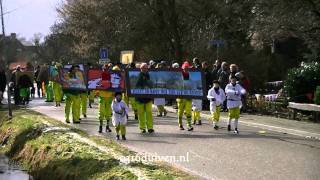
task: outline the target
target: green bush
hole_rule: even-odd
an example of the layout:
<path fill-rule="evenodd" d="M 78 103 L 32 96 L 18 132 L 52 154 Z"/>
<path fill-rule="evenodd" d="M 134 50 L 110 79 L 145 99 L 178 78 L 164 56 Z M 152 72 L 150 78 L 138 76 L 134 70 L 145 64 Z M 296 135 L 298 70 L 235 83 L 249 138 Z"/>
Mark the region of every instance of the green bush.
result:
<path fill-rule="evenodd" d="M 320 85 L 320 63 L 316 62 L 304 63 L 303 61 L 300 66 L 300 67 L 289 70 L 288 76 L 284 84 L 284 88 L 290 98 L 291 101 L 298 102 L 313 102 L 309 100 L 308 101 L 307 94 L 314 94 L 316 87 Z"/>
<path fill-rule="evenodd" d="M 314 100 L 315 104 L 320 105 L 320 86 L 317 86 L 316 91 L 314 97 L 315 95 Z"/>

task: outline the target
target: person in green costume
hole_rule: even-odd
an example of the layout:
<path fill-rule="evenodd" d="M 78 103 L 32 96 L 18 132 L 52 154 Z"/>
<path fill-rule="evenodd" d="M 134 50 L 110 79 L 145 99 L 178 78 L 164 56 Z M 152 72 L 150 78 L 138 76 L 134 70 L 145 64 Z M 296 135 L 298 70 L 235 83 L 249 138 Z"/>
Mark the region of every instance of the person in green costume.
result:
<path fill-rule="evenodd" d="M 81 111 L 84 118 L 87 118 L 87 105 L 88 97 L 88 93 L 86 90 L 84 93 L 83 91 L 80 95 L 81 103 Z"/>
<path fill-rule="evenodd" d="M 62 87 L 60 83 L 59 84 L 59 79 L 56 79 L 52 81 L 52 85 L 53 93 L 55 104 L 56 107 L 61 106 L 61 103 L 63 95 Z M 55 77 L 59 77 L 58 76 L 57 74 L 59 73 L 59 67 L 60 69 L 62 65 L 59 63 L 57 63 L 56 62 L 55 67 L 53 71 L 53 75 L 57 75 L 57 76 L 53 76 Z"/>

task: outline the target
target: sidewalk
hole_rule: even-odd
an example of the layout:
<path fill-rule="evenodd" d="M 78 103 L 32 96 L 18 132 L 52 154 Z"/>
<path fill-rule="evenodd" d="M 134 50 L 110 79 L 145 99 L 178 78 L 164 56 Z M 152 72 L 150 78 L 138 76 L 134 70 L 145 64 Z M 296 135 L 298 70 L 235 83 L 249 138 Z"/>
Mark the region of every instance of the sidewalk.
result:
<path fill-rule="evenodd" d="M 244 113 L 246 114 L 241 114 L 241 116 L 239 122 L 243 125 L 251 127 L 255 127 L 260 128 L 266 130 L 288 134 L 300 136 L 308 138 L 316 139 L 320 140 L 320 123 L 316 123 L 300 121 L 291 120 L 287 119 L 279 118 L 268 116 L 251 115 Z M 202 111 L 201 113 L 201 117 L 206 120 L 211 120 L 211 118 L 210 111 Z M 222 112 L 221 111 L 221 116 L 220 121 L 225 122 L 229 121 L 228 120 L 228 113 Z M 170 106 L 166 106 L 166 109 L 170 112 L 175 113 L 178 111 Z"/>

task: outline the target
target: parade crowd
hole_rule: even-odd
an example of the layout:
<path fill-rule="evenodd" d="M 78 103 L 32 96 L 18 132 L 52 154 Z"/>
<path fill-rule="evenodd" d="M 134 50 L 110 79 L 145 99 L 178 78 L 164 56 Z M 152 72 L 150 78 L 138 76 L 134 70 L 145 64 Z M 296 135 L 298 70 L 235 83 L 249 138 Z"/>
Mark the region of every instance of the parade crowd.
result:
<path fill-rule="evenodd" d="M 41 67 L 31 68 L 34 73 L 34 79 L 30 80 L 27 76 L 16 79 L 17 72 L 30 70 L 30 68 L 23 69 L 19 66 L 16 67 L 11 76 L 9 86 L 9 90 L 13 93 L 15 105 L 26 104 L 37 94 L 40 97 L 45 98 L 47 102 L 54 102 L 56 107 L 61 106 L 61 102 L 65 100 L 65 123 L 80 123 L 82 118 L 87 118 L 87 107 L 92 108 L 96 96 L 98 99 L 98 115 L 99 125 L 98 129 L 99 133 L 103 133 L 103 125 L 106 132 L 111 132 L 110 121 L 115 128 L 117 140 L 121 139 L 126 140 L 126 127 L 130 104 L 134 115 L 134 119 L 138 120 L 141 133 L 154 133 L 152 110 L 153 103 L 157 108 L 157 117 L 167 116 L 166 103 L 172 105 L 177 108 L 177 116 L 179 129 L 184 131 L 183 115 L 185 115 L 187 128 L 188 131 L 194 131 L 193 125 L 202 125 L 200 115 L 202 110 L 210 110 L 212 118 L 211 117 L 214 130 L 219 130 L 220 111 L 228 111 L 229 120 L 227 130 L 239 134 L 238 121 L 240 117 L 240 111 L 246 111 L 246 95 L 249 88 L 249 81 L 244 72 L 239 70 L 239 67 L 235 64 L 228 65 L 228 63 L 220 60 L 216 60 L 211 69 L 206 61 L 202 62 L 197 58 L 194 58 L 192 62 L 186 61 L 181 64 L 175 62 L 170 64 L 165 61 L 156 62 L 152 60 L 147 63 L 132 63 L 128 65 L 108 63 L 102 66 L 102 79 L 108 78 L 107 71 L 122 71 L 125 69 L 141 69 L 136 86 L 142 89 L 146 89 L 150 86 L 148 82 L 150 78 L 148 71 L 151 69 L 177 69 L 181 70 L 183 76 L 183 80 L 189 80 L 189 69 L 196 69 L 202 71 L 206 81 L 207 99 L 189 99 L 184 97 L 171 100 L 163 98 L 133 97 L 128 97 L 125 92 L 114 92 L 103 90 L 88 90 L 84 91 L 78 90 L 63 89 L 59 82 L 50 80 L 46 71 L 41 71 Z M 4 70 L 0 70 L 0 103 L 3 98 L 3 94 L 6 88 L 6 76 Z M 75 78 L 80 69 L 79 65 L 72 65 L 68 73 L 69 78 Z M 54 68 L 58 69 L 64 66 L 59 63 L 53 63 Z M 87 64 L 87 68 L 94 68 L 91 64 Z"/>

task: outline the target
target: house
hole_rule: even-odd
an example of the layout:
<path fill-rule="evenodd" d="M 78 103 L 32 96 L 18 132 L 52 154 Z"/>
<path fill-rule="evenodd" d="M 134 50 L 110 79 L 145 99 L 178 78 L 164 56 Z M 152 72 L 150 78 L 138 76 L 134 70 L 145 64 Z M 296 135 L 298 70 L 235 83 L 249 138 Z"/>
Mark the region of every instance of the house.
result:
<path fill-rule="evenodd" d="M 0 35 L 0 60 L 5 60 L 7 61 L 4 61 L 9 63 L 9 67 L 12 71 L 18 64 L 22 67 L 20 68 L 26 68 L 28 62 L 33 62 L 36 52 L 36 47 L 32 45 L 24 45 L 21 41 L 17 39 L 16 33 L 11 33 L 11 35 L 10 36 L 6 36 Z"/>

